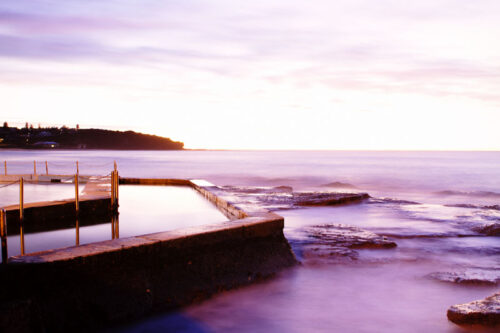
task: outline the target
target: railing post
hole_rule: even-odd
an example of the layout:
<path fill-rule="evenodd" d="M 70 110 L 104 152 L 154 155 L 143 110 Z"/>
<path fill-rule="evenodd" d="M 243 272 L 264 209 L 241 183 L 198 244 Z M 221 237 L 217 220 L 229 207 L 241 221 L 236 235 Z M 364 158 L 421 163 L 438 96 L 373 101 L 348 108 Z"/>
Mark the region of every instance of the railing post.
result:
<path fill-rule="evenodd" d="M 75 200 L 76 216 L 78 216 L 79 212 L 79 176 L 77 173 L 74 177 L 75 189 Z"/>
<path fill-rule="evenodd" d="M 1 209 L 0 212 L 0 234 L 1 242 L 2 260 L 2 264 L 6 264 L 8 259 L 7 237 L 6 213 L 5 209 Z"/>
<path fill-rule="evenodd" d="M 118 171 L 115 171 L 115 204 L 117 208 L 119 205 L 119 176 Z"/>
<path fill-rule="evenodd" d="M 23 220 L 21 220 L 20 223 L 20 241 L 21 255 L 24 255 L 25 253 L 24 235 L 24 231 Z"/>
<path fill-rule="evenodd" d="M 114 214 L 112 212 L 111 221 L 111 234 L 112 240 L 115 239 L 115 225 L 114 227 L 115 222 L 114 218 Z"/>
<path fill-rule="evenodd" d="M 24 226 L 23 228 L 24 220 L 24 180 L 22 176 L 20 179 L 20 201 L 19 205 L 20 219 L 20 239 L 21 255 L 25 254 L 24 233 Z"/>
<path fill-rule="evenodd" d="M 36 160 L 35 160 L 33 165 L 34 167 L 34 174 L 36 177 L 37 172 L 36 167 Z"/>
<path fill-rule="evenodd" d="M 47 176 L 49 174 L 48 169 L 48 163 L 49 162 L 45 161 L 46 173 Z"/>
<path fill-rule="evenodd" d="M 112 239 L 118 239 L 119 237 L 119 221 L 118 214 L 112 214 L 111 221 L 112 235 Z"/>
<path fill-rule="evenodd" d="M 115 215 L 114 213 L 115 223 L 115 237 L 118 238 L 119 238 L 119 216 L 117 212 Z"/>
<path fill-rule="evenodd" d="M 115 200 L 114 183 L 114 171 L 112 171 L 111 174 L 110 186 L 111 188 L 111 209 L 113 212 L 114 208 Z"/>
<path fill-rule="evenodd" d="M 75 173 L 79 174 L 79 163 L 80 162 L 76 161 L 76 170 L 77 172 Z"/>
<path fill-rule="evenodd" d="M 24 217 L 24 181 L 23 177 L 21 177 L 19 183 L 20 184 L 19 191 L 19 204 L 20 220 L 22 221 Z"/>
<path fill-rule="evenodd" d="M 76 246 L 80 245 L 79 244 L 79 221 L 77 216 L 76 221 Z"/>

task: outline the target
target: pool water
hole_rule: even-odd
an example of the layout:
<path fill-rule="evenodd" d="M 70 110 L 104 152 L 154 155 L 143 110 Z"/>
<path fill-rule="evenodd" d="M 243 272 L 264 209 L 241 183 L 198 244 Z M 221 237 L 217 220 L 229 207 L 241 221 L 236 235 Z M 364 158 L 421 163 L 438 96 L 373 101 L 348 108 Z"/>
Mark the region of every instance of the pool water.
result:
<path fill-rule="evenodd" d="M 44 201 L 50 201 L 68 199 L 73 199 L 75 195 L 75 191 L 74 184 L 65 184 L 61 183 L 51 184 L 28 184 L 24 183 L 24 203 L 28 203 Z M 0 207 L 19 204 L 19 184 L 18 183 L 6 186 L 6 184 L 0 184 Z M 79 192 L 83 189 L 82 185 Z"/>
<path fill-rule="evenodd" d="M 114 233 L 111 221 L 101 221 L 104 223 L 87 226 L 79 226 L 78 231 L 74 228 L 44 232 L 24 234 L 25 254 L 36 252 L 72 246 L 77 245 L 77 238 L 80 245 L 113 239 L 114 235 L 120 238 L 128 237 L 189 227 L 222 222 L 228 220 L 218 209 L 192 188 L 180 186 L 160 186 L 124 185 L 119 188 L 120 201 L 119 214 Z M 20 235 L 8 236 L 8 256 L 20 255 Z"/>

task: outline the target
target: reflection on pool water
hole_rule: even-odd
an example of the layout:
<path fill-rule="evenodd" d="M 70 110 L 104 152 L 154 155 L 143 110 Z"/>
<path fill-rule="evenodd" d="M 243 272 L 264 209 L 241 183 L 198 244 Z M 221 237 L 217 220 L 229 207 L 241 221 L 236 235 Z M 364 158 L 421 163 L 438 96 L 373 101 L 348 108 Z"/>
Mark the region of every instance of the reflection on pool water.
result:
<path fill-rule="evenodd" d="M 28 184 L 24 183 L 24 202 L 27 203 L 43 201 L 50 201 L 75 198 L 75 191 L 74 184 L 65 184 L 61 183 L 51 184 Z M 19 204 L 19 184 L 17 183 L 8 186 L 4 186 L 8 184 L 0 184 L 0 207 Z M 82 185 L 79 192 L 83 189 Z"/>
<path fill-rule="evenodd" d="M 228 220 L 220 211 L 192 188 L 179 186 L 158 186 L 128 185 L 120 186 L 120 202 L 118 223 L 119 237 L 121 238 L 146 234 L 226 221 Z M 77 237 L 76 228 L 28 234 L 24 234 L 25 253 L 30 253 L 52 249 L 75 246 Z M 103 223 L 89 226 L 79 226 L 78 237 L 80 245 L 112 239 L 112 221 L 103 221 Z M 20 254 L 20 239 L 19 235 L 8 236 L 8 255 L 12 256 Z"/>

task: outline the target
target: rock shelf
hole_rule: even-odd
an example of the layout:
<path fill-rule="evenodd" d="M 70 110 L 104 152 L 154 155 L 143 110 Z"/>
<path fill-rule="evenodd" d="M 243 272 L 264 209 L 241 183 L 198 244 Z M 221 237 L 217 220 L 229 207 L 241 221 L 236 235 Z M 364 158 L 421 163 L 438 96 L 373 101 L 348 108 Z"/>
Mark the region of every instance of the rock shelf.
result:
<path fill-rule="evenodd" d="M 396 243 L 387 239 L 386 237 L 352 226 L 340 224 L 326 224 L 308 227 L 303 230 L 308 236 L 309 240 L 304 243 L 301 248 L 304 259 L 308 260 L 322 258 L 337 260 L 356 260 L 358 257 L 358 252 L 354 249 L 388 249 L 396 247 Z"/>
<path fill-rule="evenodd" d="M 449 320 L 457 324 L 468 324 L 466 325 L 478 324 L 486 326 L 496 326 L 500 324 L 500 292 L 483 299 L 462 304 L 454 305 L 449 308 L 447 314 Z"/>

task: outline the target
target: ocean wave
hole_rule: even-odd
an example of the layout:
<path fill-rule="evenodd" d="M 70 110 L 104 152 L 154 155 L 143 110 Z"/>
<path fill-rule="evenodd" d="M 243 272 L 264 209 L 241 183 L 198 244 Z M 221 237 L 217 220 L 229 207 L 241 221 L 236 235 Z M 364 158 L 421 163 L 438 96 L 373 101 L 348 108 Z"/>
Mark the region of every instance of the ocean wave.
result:
<path fill-rule="evenodd" d="M 388 204 L 407 205 L 420 205 L 421 203 L 413 201 L 399 199 L 380 197 L 382 198 L 374 198 L 372 197 L 368 203 L 373 204 Z"/>
<path fill-rule="evenodd" d="M 292 193 L 293 191 L 293 187 L 289 186 L 281 185 L 282 186 L 268 187 L 261 187 L 239 186 L 223 186 L 224 190 L 237 193 L 248 194 L 263 194 L 286 193 Z"/>
<path fill-rule="evenodd" d="M 497 210 L 500 211 L 500 205 L 483 205 L 463 204 L 448 204 L 443 206 L 448 207 L 466 208 L 475 209 L 493 210 Z"/>
<path fill-rule="evenodd" d="M 493 198 L 500 198 L 500 193 L 491 191 L 469 191 L 471 192 L 465 191 L 448 190 L 444 190 L 442 191 L 432 192 L 436 195 L 447 196 L 463 196 L 474 197 Z"/>

